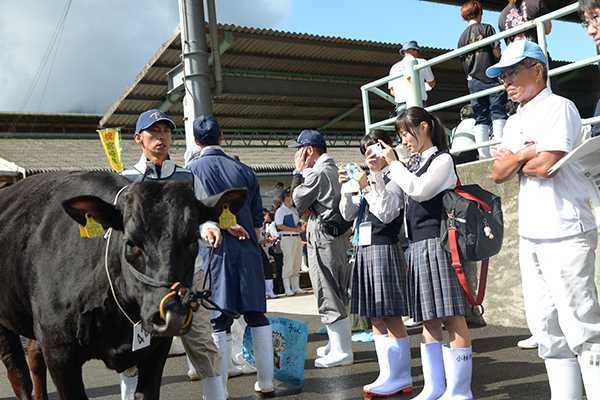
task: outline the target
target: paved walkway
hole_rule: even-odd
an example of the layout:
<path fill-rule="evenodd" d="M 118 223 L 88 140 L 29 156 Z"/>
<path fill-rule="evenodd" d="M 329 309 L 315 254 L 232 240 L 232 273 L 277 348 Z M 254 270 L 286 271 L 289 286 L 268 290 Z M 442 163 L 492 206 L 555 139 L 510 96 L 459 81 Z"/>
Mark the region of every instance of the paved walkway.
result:
<path fill-rule="evenodd" d="M 474 349 L 472 390 L 475 399 L 499 400 L 504 399 L 535 400 L 548 400 L 550 395 L 543 363 L 532 350 L 522 350 L 516 347 L 517 341 L 527 337 L 529 333 L 526 329 L 486 326 L 471 328 Z M 316 311 L 316 301 L 312 294 L 268 300 L 269 315 L 309 321 L 309 338 L 303 385 L 299 387 L 277 382 L 276 387 L 277 398 L 292 400 L 332 399 L 337 400 L 363 399 L 362 386 L 375 380 L 379 372 L 373 343 L 353 343 L 355 361 L 354 365 L 327 369 L 315 369 L 316 348 L 326 344 L 327 336 L 314 333 L 322 326 Z M 189 382 L 185 357 L 168 358 L 162 382 L 161 398 L 169 400 L 192 399 L 201 399 L 201 382 Z M 88 395 L 91 399 L 119 399 L 118 377 L 116 373 L 105 368 L 101 362 L 91 361 L 84 365 L 84 377 Z M 423 382 L 419 349 L 420 338 L 420 328 L 409 328 L 409 333 L 411 348 L 414 394 L 392 397 L 387 399 L 410 399 L 421 391 Z M 229 399 L 259 399 L 253 392 L 253 385 L 256 379 L 256 375 L 243 375 L 229 380 Z M 15 398 L 7 378 L 5 368 L 0 365 L 0 400 Z M 52 386 L 50 399 L 58 399 L 57 395 Z"/>

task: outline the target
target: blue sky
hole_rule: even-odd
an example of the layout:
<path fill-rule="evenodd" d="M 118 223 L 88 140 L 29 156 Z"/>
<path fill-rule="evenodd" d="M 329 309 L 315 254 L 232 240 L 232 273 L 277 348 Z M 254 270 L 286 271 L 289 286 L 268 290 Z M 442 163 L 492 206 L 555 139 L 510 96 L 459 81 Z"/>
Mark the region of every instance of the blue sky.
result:
<path fill-rule="evenodd" d="M 99 0 L 71 1 L 62 36 L 45 64 L 40 66 L 62 14 L 70 0 L 30 0 L 8 1 L 4 0 L 0 15 L 0 47 L 4 50 L 0 63 L 0 111 L 80 112 L 105 113 L 137 75 L 178 24 L 178 0 Z M 218 22 L 258 28 L 265 28 L 300 33 L 393 43 L 400 43 L 408 39 L 415 39 L 423 46 L 453 50 L 460 35 L 467 25 L 461 18 L 460 7 L 416 0 L 243 0 L 216 0 Z M 593 56 L 597 53 L 593 42 L 579 24 L 555 22 L 548 40 L 550 53 L 554 59 L 573 61 Z M 498 13 L 484 11 L 483 21 L 497 27 Z M 28 101 L 24 102 L 30 86 L 32 91 Z"/>

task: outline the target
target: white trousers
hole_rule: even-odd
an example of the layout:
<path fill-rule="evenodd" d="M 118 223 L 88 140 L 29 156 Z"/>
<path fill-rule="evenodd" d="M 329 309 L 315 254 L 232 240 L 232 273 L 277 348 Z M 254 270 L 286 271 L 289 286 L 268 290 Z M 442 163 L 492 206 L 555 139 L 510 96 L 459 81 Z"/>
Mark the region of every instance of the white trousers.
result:
<path fill-rule="evenodd" d="M 544 359 L 551 358 L 573 358 L 576 354 L 580 354 L 584 343 L 600 343 L 600 308 L 597 289 L 594 281 L 595 267 L 595 251 L 598 239 L 596 229 L 584 233 L 566 238 L 548 240 L 520 239 L 520 262 L 526 315 L 530 330 L 539 343 L 539 356 Z"/>
<path fill-rule="evenodd" d="M 281 240 L 281 248 L 283 256 L 282 278 L 285 279 L 299 276 L 299 273 L 302 262 L 302 241 L 298 235 L 290 236 L 282 235 Z"/>

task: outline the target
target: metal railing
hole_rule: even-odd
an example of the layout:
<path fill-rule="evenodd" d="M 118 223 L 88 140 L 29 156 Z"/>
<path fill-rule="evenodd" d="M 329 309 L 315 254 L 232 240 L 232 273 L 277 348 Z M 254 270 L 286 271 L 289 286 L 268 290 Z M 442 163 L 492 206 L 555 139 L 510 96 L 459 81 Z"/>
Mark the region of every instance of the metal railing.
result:
<path fill-rule="evenodd" d="M 544 28 L 544 23 L 578 11 L 578 2 L 507 30 L 418 64 L 414 58 L 408 69 L 411 79 L 415 84 L 411 85 L 412 92 L 407 99 L 407 107 L 421 105 L 421 94 L 419 70 L 439 64 L 505 38 L 533 28 L 537 28 L 538 43 L 547 56 L 546 36 Z M 391 118 L 376 122 L 371 122 L 369 100 L 369 93 L 379 96 L 395 105 L 395 99 L 378 87 L 396 79 L 404 77 L 403 72 L 395 75 L 390 75 L 361 86 L 365 127 L 365 132 L 375 129 L 394 130 L 393 125 L 395 118 Z M 472 99 L 483 97 L 506 89 L 501 84 L 497 87 L 474 93 L 433 105 L 425 107 L 427 111 L 431 112 L 468 102 Z M 600 61 L 600 54 L 580 61 L 549 70 L 547 78 L 569 72 Z M 462 148 L 456 152 L 463 152 L 499 144 L 501 140 L 492 140 L 469 147 Z M 600 122 L 600 116 L 581 120 L 583 125 L 594 124 Z"/>

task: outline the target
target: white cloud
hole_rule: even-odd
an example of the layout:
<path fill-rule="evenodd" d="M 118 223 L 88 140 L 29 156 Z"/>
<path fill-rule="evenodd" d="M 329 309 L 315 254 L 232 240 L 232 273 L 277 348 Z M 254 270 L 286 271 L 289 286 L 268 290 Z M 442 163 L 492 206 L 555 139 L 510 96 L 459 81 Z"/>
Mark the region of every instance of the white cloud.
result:
<path fill-rule="evenodd" d="M 0 48 L 4 49 L 0 62 L 0 111 L 17 111 L 80 112 L 103 113 L 112 105 L 179 23 L 178 0 L 89 0 L 72 2 L 56 56 L 51 55 L 31 98 L 23 109 L 19 109 L 42 61 L 66 4 L 68 0 L 20 0 L 2 2 L 3 8 L 0 14 Z M 246 26 L 276 28 L 284 22 L 290 9 L 290 0 L 216 0 L 217 18 L 219 22 Z M 41 106 L 40 101 L 51 65 L 52 72 Z"/>
<path fill-rule="evenodd" d="M 224 24 L 231 24 L 256 28 L 269 28 L 276 29 L 284 24 L 288 16 L 291 6 L 291 0 L 256 0 L 252 1 L 244 0 L 216 0 L 216 10 L 218 22 Z"/>

